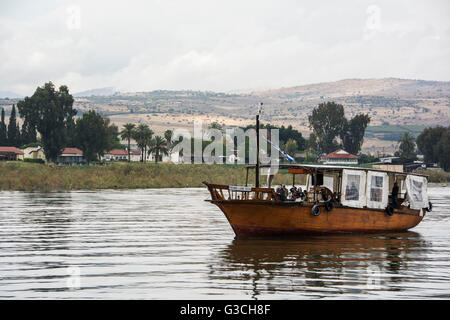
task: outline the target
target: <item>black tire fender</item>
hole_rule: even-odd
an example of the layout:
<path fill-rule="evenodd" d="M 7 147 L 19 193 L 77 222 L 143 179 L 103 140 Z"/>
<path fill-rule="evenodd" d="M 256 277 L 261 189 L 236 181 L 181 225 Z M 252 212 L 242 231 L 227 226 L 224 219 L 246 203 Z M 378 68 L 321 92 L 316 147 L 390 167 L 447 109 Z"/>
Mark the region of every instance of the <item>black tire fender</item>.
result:
<path fill-rule="evenodd" d="M 432 204 L 430 201 L 429 204 L 428 208 L 424 209 L 428 212 L 431 212 L 432 210 Z"/>
<path fill-rule="evenodd" d="M 394 210 L 393 206 L 389 205 L 388 205 L 385 210 L 388 215 L 391 216 L 394 214 Z"/>
<path fill-rule="evenodd" d="M 334 203 L 331 201 L 327 201 L 325 204 L 325 209 L 328 211 L 332 211 L 334 207 Z"/>
<path fill-rule="evenodd" d="M 320 206 L 318 205 L 314 205 L 311 210 L 312 215 L 316 216 L 320 215 Z"/>

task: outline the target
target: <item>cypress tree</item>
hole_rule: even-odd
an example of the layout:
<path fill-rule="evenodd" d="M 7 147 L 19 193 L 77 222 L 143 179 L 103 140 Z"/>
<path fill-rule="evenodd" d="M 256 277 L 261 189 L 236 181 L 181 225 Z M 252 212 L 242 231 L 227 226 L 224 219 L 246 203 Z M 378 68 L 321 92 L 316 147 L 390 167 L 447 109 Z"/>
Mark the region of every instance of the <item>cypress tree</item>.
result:
<path fill-rule="evenodd" d="M 0 146 L 5 146 L 8 144 L 7 137 L 7 127 L 5 123 L 5 112 L 3 108 L 2 109 L 1 113 L 0 132 Z"/>
<path fill-rule="evenodd" d="M 16 112 L 15 105 L 13 105 L 10 116 L 9 120 L 8 129 L 8 135 L 7 133 L 8 139 L 8 145 L 13 146 L 17 146 L 20 141 L 20 132 L 19 132 L 17 123 L 16 118 Z"/>

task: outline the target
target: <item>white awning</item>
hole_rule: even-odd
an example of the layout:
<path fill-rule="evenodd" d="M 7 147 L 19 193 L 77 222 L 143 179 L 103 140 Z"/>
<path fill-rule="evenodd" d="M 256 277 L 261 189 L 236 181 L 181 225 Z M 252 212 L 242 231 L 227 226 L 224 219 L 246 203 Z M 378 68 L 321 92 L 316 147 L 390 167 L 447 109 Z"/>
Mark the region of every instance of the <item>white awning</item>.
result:
<path fill-rule="evenodd" d="M 405 181 L 406 185 L 407 199 L 410 205 L 410 209 L 419 209 L 428 207 L 427 181 L 425 177 L 420 176 L 408 175 Z"/>
<path fill-rule="evenodd" d="M 344 169 L 343 172 L 342 187 L 341 204 L 348 206 L 362 208 L 366 205 L 366 172 L 357 170 L 350 170 Z"/>
<path fill-rule="evenodd" d="M 372 208 L 384 209 L 388 205 L 389 187 L 389 181 L 388 174 L 384 172 L 368 171 L 367 176 L 367 190 L 366 194 L 367 202 L 367 207 Z"/>

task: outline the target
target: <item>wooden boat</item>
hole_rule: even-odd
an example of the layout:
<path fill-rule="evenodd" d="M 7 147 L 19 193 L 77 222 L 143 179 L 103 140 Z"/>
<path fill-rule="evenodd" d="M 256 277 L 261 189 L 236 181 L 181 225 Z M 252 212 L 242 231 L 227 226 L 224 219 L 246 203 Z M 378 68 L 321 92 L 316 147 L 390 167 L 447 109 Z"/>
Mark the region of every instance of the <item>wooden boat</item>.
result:
<path fill-rule="evenodd" d="M 280 165 L 280 169 L 287 169 L 290 174 L 296 175 L 301 174 L 308 175 L 306 196 L 302 199 L 288 199 L 283 202 L 281 197 L 273 188 L 251 187 L 243 187 L 205 183 L 211 195 L 211 200 L 207 200 L 219 207 L 225 215 L 237 236 L 305 234 L 312 233 L 355 233 L 401 231 L 411 229 L 421 222 L 426 213 L 432 209 L 426 194 L 427 177 L 422 175 L 393 172 L 371 169 L 333 166 L 293 165 Z M 388 191 L 392 189 L 394 181 L 405 187 L 406 192 L 401 192 L 398 201 L 399 205 L 396 207 L 389 198 Z M 359 194 L 355 194 L 355 190 L 350 187 L 349 180 L 358 181 L 355 177 L 359 177 Z M 324 186 L 323 177 L 328 178 L 328 183 Z M 248 165 L 247 170 L 252 167 Z M 367 182 L 368 177 L 371 181 Z"/>
<path fill-rule="evenodd" d="M 259 178 L 261 168 L 273 168 L 271 164 L 261 166 L 259 162 L 259 115 L 256 115 L 256 143 L 257 149 L 256 165 L 247 166 L 246 186 L 234 186 L 205 183 L 211 195 L 211 200 L 207 200 L 219 207 L 225 215 L 237 236 L 282 235 L 299 235 L 311 233 L 319 234 L 328 233 L 358 233 L 404 231 L 412 228 L 421 222 L 426 212 L 431 211 L 432 207 L 427 194 L 427 176 L 423 175 L 364 168 L 358 167 L 295 164 L 276 165 L 276 169 L 292 174 L 294 186 L 296 175 L 303 175 L 306 179 L 304 197 L 299 199 L 286 199 L 282 192 L 277 192 L 270 186 L 273 176 L 268 170 L 268 188 L 260 187 Z M 248 187 L 248 169 L 255 169 L 255 187 Z M 388 194 L 393 187 L 396 182 L 400 192 L 398 198 Z"/>

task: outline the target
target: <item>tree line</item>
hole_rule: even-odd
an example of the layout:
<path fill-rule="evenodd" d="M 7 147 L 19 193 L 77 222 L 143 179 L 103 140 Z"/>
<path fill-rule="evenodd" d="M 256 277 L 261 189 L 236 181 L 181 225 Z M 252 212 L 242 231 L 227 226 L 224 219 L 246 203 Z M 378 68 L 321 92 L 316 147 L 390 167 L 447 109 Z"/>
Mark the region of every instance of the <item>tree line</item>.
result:
<path fill-rule="evenodd" d="M 128 161 L 131 161 L 131 157 L 130 150 L 131 139 L 135 140 L 137 145 L 141 151 L 141 162 L 145 162 L 148 154 L 153 153 L 155 158 L 155 163 L 159 162 L 161 157 L 169 154 L 173 146 L 171 141 L 173 133 L 172 130 L 166 130 L 164 133 L 164 137 L 158 136 L 153 137 L 154 132 L 150 129 L 148 125 L 140 124 L 136 127 L 136 125 L 132 123 L 126 123 L 123 130 L 120 133 L 121 138 L 127 141 L 128 145 Z"/>
<path fill-rule="evenodd" d="M 1 111 L 0 132 L 0 146 L 20 146 L 28 143 L 32 143 L 37 141 L 33 138 L 33 135 L 29 133 L 27 126 L 22 126 L 22 130 L 17 122 L 16 108 L 14 104 L 12 107 L 8 124 L 6 124 L 5 119 L 5 111 L 2 107 Z"/>
<path fill-rule="evenodd" d="M 417 138 L 416 142 L 419 150 L 424 156 L 425 162 L 430 162 L 439 164 L 441 168 L 446 171 L 450 171 L 450 127 L 437 126 L 433 128 L 431 127 L 424 129 L 421 134 Z"/>
<path fill-rule="evenodd" d="M 9 144 L 17 146 L 38 143 L 42 146 L 47 160 L 55 162 L 65 147 L 77 147 L 83 151 L 86 161 L 90 162 L 103 155 L 105 151 L 120 145 L 117 126 L 111 124 L 109 119 L 91 110 L 75 120 L 77 110 L 73 108 L 74 97 L 69 93 L 68 87 L 63 85 L 57 91 L 51 81 L 37 88 L 32 96 L 19 101 L 17 105 L 20 117 L 23 121 L 20 138 L 14 139 L 14 130 L 12 134 L 9 127 L 7 134 Z M 16 121 L 13 107 L 9 123 Z"/>
<path fill-rule="evenodd" d="M 74 99 L 67 87 L 63 85 L 56 89 L 51 81 L 37 88 L 31 97 L 26 97 L 17 103 L 17 107 L 20 117 L 23 121 L 22 128 L 18 125 L 15 104 L 12 108 L 8 126 L 5 122 L 5 112 L 2 108 L 0 127 L 0 145 L 13 146 L 17 147 L 37 143 L 42 145 L 47 160 L 55 162 L 63 149 L 67 147 L 76 147 L 83 151 L 84 157 L 88 163 L 98 160 L 108 151 L 115 149 L 124 149 L 119 137 L 123 139 L 128 139 L 128 152 L 130 161 L 130 138 L 135 140 L 142 153 L 141 161 L 145 161 L 146 155 L 151 152 L 156 153 L 156 162 L 162 154 L 167 154 L 170 148 L 171 130 L 166 131 L 164 138 L 159 136 L 153 137 L 153 131 L 146 125 L 141 124 L 137 127 L 133 124 L 126 124 L 123 131 L 119 132 L 118 126 L 111 124 L 109 117 L 103 116 L 94 110 L 90 110 L 75 120 L 77 110 L 73 108 Z"/>

